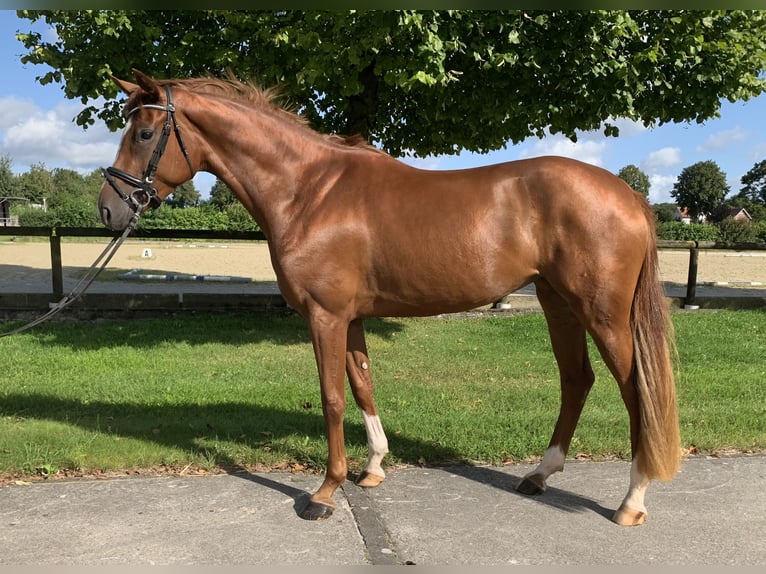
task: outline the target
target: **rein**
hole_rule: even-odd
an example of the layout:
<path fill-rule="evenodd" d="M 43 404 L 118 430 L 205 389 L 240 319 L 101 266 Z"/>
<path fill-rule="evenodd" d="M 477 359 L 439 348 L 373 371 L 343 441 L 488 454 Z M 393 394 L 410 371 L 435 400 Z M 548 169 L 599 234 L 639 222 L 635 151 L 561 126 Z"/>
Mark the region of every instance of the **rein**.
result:
<path fill-rule="evenodd" d="M 136 211 L 133 217 L 121 236 L 113 238 L 104 250 L 93 263 L 86 273 L 75 286 L 69 294 L 63 297 L 60 301 L 53 305 L 49 311 L 41 316 L 20 327 L 5 333 L 0 333 L 0 338 L 5 337 L 23 332 L 51 318 L 75 301 L 82 295 L 106 266 L 127 237 L 135 228 L 140 213 Z M 103 262 L 98 266 L 103 258 Z"/>
<path fill-rule="evenodd" d="M 133 216 L 120 237 L 114 237 L 69 294 L 53 305 L 47 313 L 16 329 L 5 333 L 0 333 L 0 338 L 23 332 L 51 318 L 79 298 L 87 289 L 108 263 L 127 237 L 135 228 L 141 213 L 146 207 L 157 208 L 163 202 L 153 185 L 153 179 L 167 144 L 172 127 L 193 178 L 195 173 L 181 134 L 180 127 L 176 120 L 170 87 L 165 85 L 167 105 L 149 104 L 135 108 L 128 112 L 128 117 L 142 108 L 157 109 L 168 113 L 160 138 L 144 173 L 142 180 L 120 169 L 111 166 L 103 170 L 104 177 L 111 187 L 134 212 Z M 116 178 L 134 187 L 130 194 L 125 193 L 116 182 Z"/>

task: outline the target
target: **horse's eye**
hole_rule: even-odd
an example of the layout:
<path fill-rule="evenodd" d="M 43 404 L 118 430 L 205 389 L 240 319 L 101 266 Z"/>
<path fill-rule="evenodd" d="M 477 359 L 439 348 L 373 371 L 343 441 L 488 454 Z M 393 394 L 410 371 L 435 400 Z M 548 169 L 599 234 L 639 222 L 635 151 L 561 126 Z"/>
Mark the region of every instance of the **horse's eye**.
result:
<path fill-rule="evenodd" d="M 144 129 L 140 131 L 140 136 L 141 140 L 145 140 L 144 141 L 152 139 L 153 135 L 153 130 L 149 129 Z"/>

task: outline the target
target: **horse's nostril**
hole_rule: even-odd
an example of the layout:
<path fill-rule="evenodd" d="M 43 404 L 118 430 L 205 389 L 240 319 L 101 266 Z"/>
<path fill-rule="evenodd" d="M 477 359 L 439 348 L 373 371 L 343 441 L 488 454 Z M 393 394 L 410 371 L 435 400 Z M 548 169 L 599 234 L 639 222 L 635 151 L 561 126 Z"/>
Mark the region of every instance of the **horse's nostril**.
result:
<path fill-rule="evenodd" d="M 108 207 L 102 207 L 101 210 L 101 218 L 103 223 L 107 225 L 109 225 L 109 224 L 111 220 L 111 213 Z"/>

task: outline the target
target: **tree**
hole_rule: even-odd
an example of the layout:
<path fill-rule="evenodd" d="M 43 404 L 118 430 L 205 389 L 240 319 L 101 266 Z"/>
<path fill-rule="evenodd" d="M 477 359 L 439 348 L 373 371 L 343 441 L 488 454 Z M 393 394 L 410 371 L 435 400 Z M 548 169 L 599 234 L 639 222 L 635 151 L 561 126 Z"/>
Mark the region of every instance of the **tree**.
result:
<path fill-rule="evenodd" d="M 679 206 L 688 208 L 693 221 L 700 215 L 707 217 L 722 203 L 729 190 L 725 175 L 714 161 L 709 160 L 696 163 L 683 169 L 676 181 L 670 195 L 676 199 Z"/>
<path fill-rule="evenodd" d="M 74 199 L 90 202 L 94 211 L 96 210 L 97 196 L 99 187 L 94 189 L 89 186 L 84 177 L 74 170 L 62 168 L 54 168 L 51 172 L 51 177 L 53 188 L 51 194 L 48 198 L 48 207 L 55 208 L 69 202 Z"/>
<path fill-rule="evenodd" d="M 13 163 L 10 156 L 4 155 L 0 157 L 0 197 L 11 197 L 15 195 L 16 181 L 15 175 L 13 174 L 12 167 Z"/>
<path fill-rule="evenodd" d="M 733 208 L 745 208 L 752 218 L 753 222 L 766 222 L 766 204 L 760 202 L 752 201 L 741 193 L 727 200 L 723 205 Z"/>
<path fill-rule="evenodd" d="M 766 205 L 766 160 L 759 161 L 741 178 L 741 182 L 744 186 L 738 195 L 747 199 L 755 203 Z"/>
<path fill-rule="evenodd" d="M 114 130 L 122 125 L 116 89 L 107 74 L 129 79 L 131 66 L 161 78 L 224 74 L 228 68 L 240 78 L 268 86 L 281 83 L 290 102 L 321 131 L 348 134 L 359 133 L 395 156 L 408 151 L 420 155 L 491 151 L 550 131 L 576 139 L 576 130 L 603 129 L 609 136 L 618 134 L 613 118 L 630 118 L 649 126 L 717 117 L 722 97 L 733 101 L 750 99 L 766 91 L 765 11 L 569 11 L 458 11 L 322 11 L 318 10 L 236 11 L 19 10 L 17 15 L 30 21 L 45 20 L 56 30 L 55 40 L 48 41 L 37 31 L 17 34 L 27 51 L 21 59 L 24 64 L 45 64 L 52 69 L 38 77 L 39 83 L 62 82 L 65 95 L 87 104 L 76 120 L 82 126 L 101 118 Z M 102 95 L 108 101 L 99 109 L 89 101 Z"/>
<path fill-rule="evenodd" d="M 196 188 L 192 180 L 188 180 L 188 181 L 175 188 L 171 196 L 165 202 L 174 207 L 182 208 L 199 206 L 201 195 Z"/>
<path fill-rule="evenodd" d="M 30 167 L 29 171 L 18 175 L 16 182 L 16 191 L 19 196 L 27 199 L 36 204 L 42 204 L 47 202 L 55 193 L 56 189 L 51 172 L 42 164 L 35 164 Z"/>
<path fill-rule="evenodd" d="M 648 196 L 651 185 L 649 178 L 642 170 L 633 164 L 629 164 L 620 170 L 617 175 L 632 187 L 631 188 L 640 193 L 646 197 Z"/>
<path fill-rule="evenodd" d="M 672 203 L 664 202 L 652 205 L 657 221 L 661 223 L 674 222 L 675 220 L 676 205 Z"/>
<path fill-rule="evenodd" d="M 209 203 L 219 210 L 224 212 L 228 206 L 239 202 L 236 197 L 229 187 L 220 179 L 216 178 L 215 183 L 211 186 Z"/>

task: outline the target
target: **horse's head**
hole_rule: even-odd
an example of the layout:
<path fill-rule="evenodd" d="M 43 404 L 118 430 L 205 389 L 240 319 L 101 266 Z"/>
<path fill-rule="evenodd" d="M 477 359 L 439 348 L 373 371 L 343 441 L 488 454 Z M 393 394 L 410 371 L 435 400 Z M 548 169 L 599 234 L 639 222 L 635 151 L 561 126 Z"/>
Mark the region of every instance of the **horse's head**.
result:
<path fill-rule="evenodd" d="M 194 176 L 195 171 L 177 125 L 172 92 L 169 85 L 161 85 L 134 68 L 137 84 L 111 77 L 113 81 L 129 96 L 124 113 L 128 120 L 114 164 L 105 170 L 106 180 L 101 189 L 98 202 L 101 219 L 106 226 L 115 230 L 125 229 L 136 216 L 150 207 L 157 207 L 178 186 Z M 175 137 L 171 137 L 171 131 L 175 132 Z"/>

